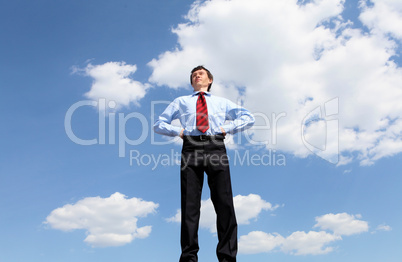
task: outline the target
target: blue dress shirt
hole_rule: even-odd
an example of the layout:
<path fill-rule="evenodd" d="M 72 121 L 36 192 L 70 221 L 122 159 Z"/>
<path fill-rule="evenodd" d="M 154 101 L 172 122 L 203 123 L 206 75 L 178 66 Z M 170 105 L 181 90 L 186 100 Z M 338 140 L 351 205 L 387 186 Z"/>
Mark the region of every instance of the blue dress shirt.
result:
<path fill-rule="evenodd" d="M 199 92 L 194 92 L 193 94 L 176 98 L 173 102 L 168 105 L 164 112 L 160 115 L 153 128 L 156 133 L 169 136 L 179 136 L 182 129 L 184 128 L 183 135 L 195 136 L 204 135 L 213 135 L 222 134 L 221 127 L 228 134 L 233 134 L 251 127 L 254 124 L 255 120 L 250 112 L 227 99 L 212 95 L 208 92 L 204 92 L 208 110 L 209 128 L 204 134 L 196 128 L 196 104 Z M 170 125 L 174 119 L 179 119 L 182 127 Z M 225 123 L 226 119 L 230 122 Z"/>

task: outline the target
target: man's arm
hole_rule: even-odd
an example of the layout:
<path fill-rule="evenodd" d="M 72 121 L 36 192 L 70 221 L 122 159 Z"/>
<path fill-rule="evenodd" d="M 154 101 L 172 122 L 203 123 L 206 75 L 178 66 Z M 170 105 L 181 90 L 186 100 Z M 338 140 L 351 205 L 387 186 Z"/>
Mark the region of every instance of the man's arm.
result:
<path fill-rule="evenodd" d="M 230 121 L 228 124 L 222 126 L 221 129 L 223 129 L 223 133 L 224 135 L 228 133 L 231 134 L 235 134 L 235 133 L 243 131 L 249 128 L 254 125 L 255 119 L 253 115 L 246 109 L 228 100 L 227 102 L 226 109 L 226 119 Z"/>
<path fill-rule="evenodd" d="M 171 123 L 173 120 L 178 118 L 179 112 L 179 106 L 176 99 L 171 103 L 168 106 L 155 123 L 153 127 L 154 132 L 155 132 L 162 135 L 171 136 L 178 136 L 182 137 L 183 130 L 182 128 L 177 126 L 171 125 Z"/>

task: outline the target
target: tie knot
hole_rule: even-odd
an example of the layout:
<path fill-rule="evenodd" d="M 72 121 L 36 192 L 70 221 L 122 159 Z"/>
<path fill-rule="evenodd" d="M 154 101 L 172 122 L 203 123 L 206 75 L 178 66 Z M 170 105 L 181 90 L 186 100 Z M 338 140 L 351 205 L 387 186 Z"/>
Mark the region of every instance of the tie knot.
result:
<path fill-rule="evenodd" d="M 199 92 L 198 95 L 200 96 L 202 96 L 206 93 L 202 92 Z"/>

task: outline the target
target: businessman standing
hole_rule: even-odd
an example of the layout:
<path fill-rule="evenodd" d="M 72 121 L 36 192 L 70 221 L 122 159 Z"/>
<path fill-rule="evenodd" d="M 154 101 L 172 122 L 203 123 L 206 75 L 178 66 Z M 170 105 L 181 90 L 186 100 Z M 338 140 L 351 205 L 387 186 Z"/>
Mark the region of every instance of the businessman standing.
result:
<path fill-rule="evenodd" d="M 224 98 L 215 96 L 210 93 L 213 77 L 209 70 L 202 66 L 197 66 L 191 71 L 190 82 L 194 90 L 193 94 L 176 98 L 159 117 L 154 126 L 154 132 L 169 136 L 180 136 L 183 140 L 180 177 L 181 181 L 181 243 L 182 253 L 180 257 L 180 262 L 198 262 L 197 254 L 199 250 L 198 239 L 198 232 L 201 202 L 201 196 L 205 171 L 207 175 L 212 201 L 217 217 L 217 223 L 218 243 L 216 251 L 219 262 L 235 262 L 237 251 L 237 225 L 233 201 L 229 164 L 224 141 L 226 134 L 233 134 L 251 127 L 254 123 L 254 118 L 249 111 Z M 181 127 L 170 125 L 174 119 L 180 119 Z"/>

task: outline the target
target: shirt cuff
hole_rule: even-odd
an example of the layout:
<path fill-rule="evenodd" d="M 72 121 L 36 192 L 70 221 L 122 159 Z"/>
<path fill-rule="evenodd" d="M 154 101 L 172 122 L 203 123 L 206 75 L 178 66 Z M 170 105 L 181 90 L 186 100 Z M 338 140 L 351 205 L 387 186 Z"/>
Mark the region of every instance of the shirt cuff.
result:
<path fill-rule="evenodd" d="M 230 134 L 232 131 L 234 127 L 234 124 L 232 123 L 228 123 L 230 124 L 222 125 L 221 128 L 223 128 L 226 134 Z"/>
<path fill-rule="evenodd" d="M 174 126 L 172 126 L 172 130 L 170 131 L 172 131 L 172 135 L 175 136 L 179 136 L 182 129 L 182 127 Z"/>

